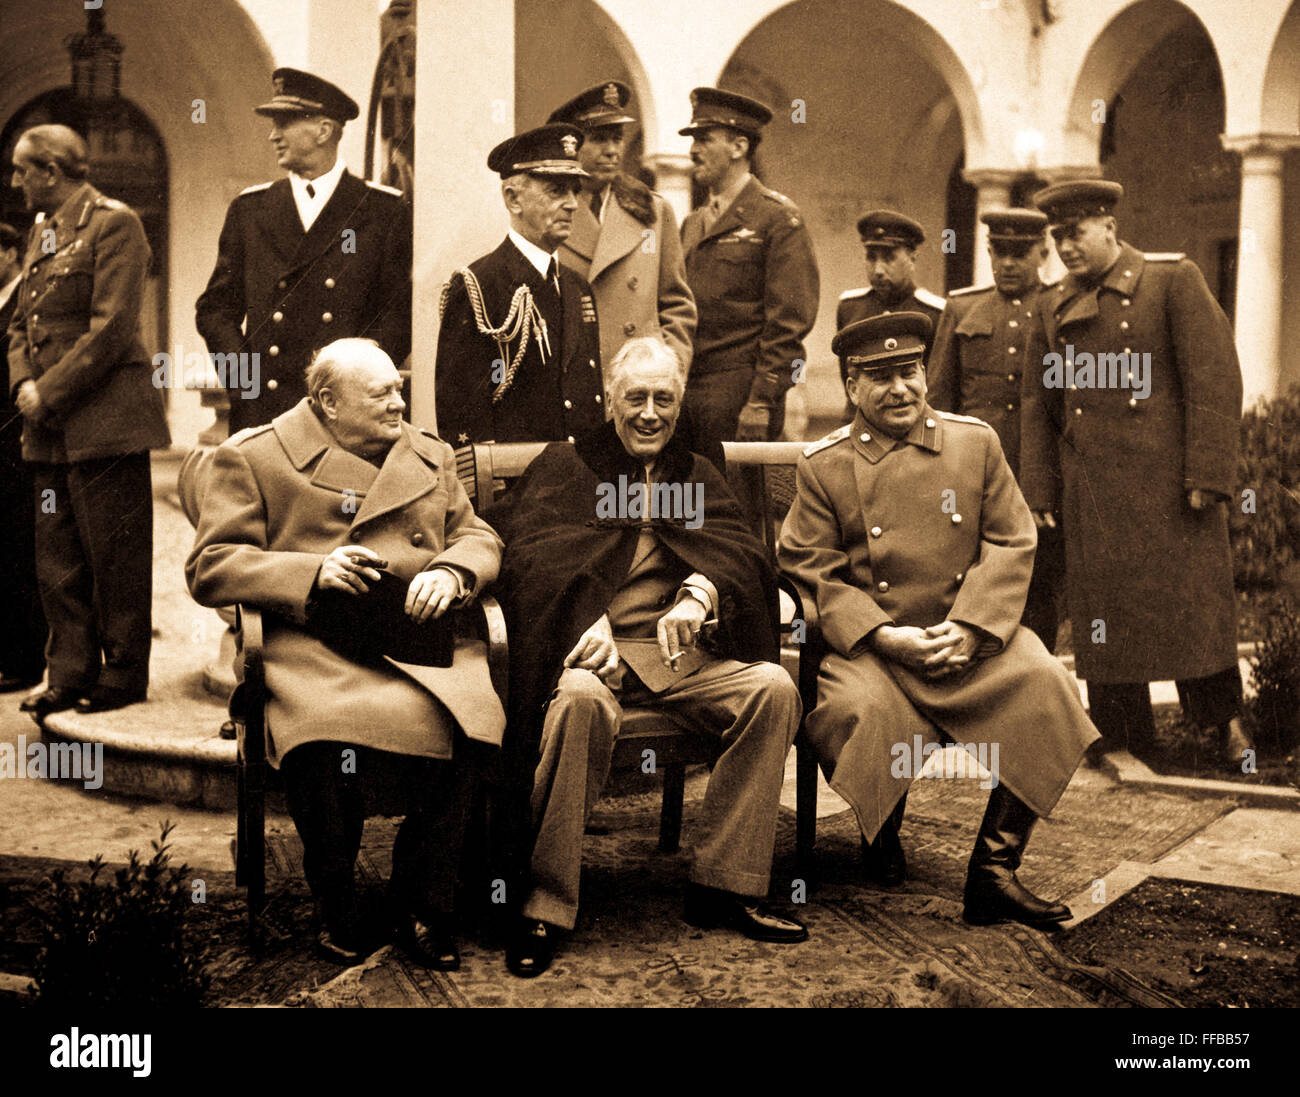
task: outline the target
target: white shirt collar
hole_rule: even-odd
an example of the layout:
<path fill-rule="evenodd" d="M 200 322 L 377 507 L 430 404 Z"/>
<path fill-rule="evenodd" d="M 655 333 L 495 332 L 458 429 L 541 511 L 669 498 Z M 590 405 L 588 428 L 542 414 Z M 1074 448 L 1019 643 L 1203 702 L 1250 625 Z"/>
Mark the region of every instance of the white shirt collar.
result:
<path fill-rule="evenodd" d="M 329 171 L 314 179 L 308 180 L 295 173 L 288 174 L 295 204 L 305 227 L 308 231 L 335 191 L 346 168 L 344 160 L 340 156 Z M 314 197 L 308 196 L 306 187 L 310 183 L 315 193 Z"/>
<path fill-rule="evenodd" d="M 6 305 L 21 280 L 21 268 L 20 273 L 16 276 L 8 283 L 0 287 L 0 310 Z"/>
<path fill-rule="evenodd" d="M 549 253 L 529 241 L 512 228 L 508 231 L 508 237 L 511 241 L 537 270 L 542 277 L 546 278 L 551 263 L 555 258 L 554 253 Z"/>

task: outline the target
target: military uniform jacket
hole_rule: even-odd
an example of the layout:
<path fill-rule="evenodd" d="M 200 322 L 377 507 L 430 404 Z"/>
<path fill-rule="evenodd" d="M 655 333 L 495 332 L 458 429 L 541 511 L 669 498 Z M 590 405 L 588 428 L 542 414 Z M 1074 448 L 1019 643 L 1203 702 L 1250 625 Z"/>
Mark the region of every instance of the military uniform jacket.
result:
<path fill-rule="evenodd" d="M 244 399 L 238 385 L 238 371 L 227 372 L 231 432 L 267 422 L 295 405 L 305 395 L 304 372 L 315 350 L 341 337 L 364 337 L 376 340 L 400 367 L 410 351 L 412 225 L 410 209 L 397 191 L 366 182 L 345 171 L 328 203 L 323 207 L 309 232 L 304 232 L 288 178 L 246 190 L 231 203 L 220 237 L 216 267 L 196 307 L 197 326 L 211 354 L 258 354 L 260 390 L 252 399 Z"/>
<path fill-rule="evenodd" d="M 1230 496 L 1235 490 L 1243 384 L 1230 325 L 1195 264 L 1180 255 L 1146 255 L 1123 243 L 1118 260 L 1097 286 L 1085 287 L 1070 275 L 1042 297 L 1041 320 L 1048 349 L 1076 363 L 1075 388 L 1045 386 L 1043 367 L 1024 391 L 1021 484 L 1033 509 L 1063 511 L 1068 599 L 1079 676 L 1104 683 L 1197 678 L 1235 665 L 1236 616 L 1226 514 L 1221 505 L 1196 513 L 1185 502 L 1185 489 L 1200 488 Z M 1129 385 L 1097 387 L 1096 370 L 1082 371 L 1097 354 L 1149 354 L 1150 394 L 1142 399 Z M 1105 643 L 1092 638 L 1103 622 Z"/>
<path fill-rule="evenodd" d="M 605 422 L 597 312 L 592 290 L 586 281 L 562 263 L 557 265 L 561 288 L 561 331 L 548 331 L 549 351 L 545 352 L 534 330 L 510 386 L 498 402 L 492 396 L 519 347 L 518 338 L 502 348 L 493 337 L 480 333 L 462 278 L 453 277 L 446 292 L 436 360 L 435 398 L 439 434 L 454 446 L 492 442 L 569 441 Z M 495 327 L 504 323 L 517 287 L 525 284 L 538 302 L 553 300 L 554 291 L 539 272 L 507 237 L 497 249 L 468 266 L 480 285 L 488 322 Z"/>
<path fill-rule="evenodd" d="M 161 388 L 154 384 L 151 359 L 139 339 L 139 315 L 151 253 L 141 222 L 130 208 L 85 184 L 50 218 L 33 227 L 9 329 L 9 378 L 11 394 L 24 380 L 34 380 L 44 409 L 38 421 L 24 422 L 22 450 L 24 460 L 61 463 L 132 454 L 170 444 Z"/>
<path fill-rule="evenodd" d="M 594 292 L 599 317 L 601 360 L 606 368 L 626 340 L 659 333 L 689 369 L 692 358 L 692 343 L 697 321 L 695 301 L 687 280 L 676 218 L 667 202 L 637 181 L 620 176 L 605 206 L 603 222 L 597 220 L 585 201 L 580 202 L 569 239 L 557 249 L 560 260 L 588 282 Z"/>
<path fill-rule="evenodd" d="M 1037 314 L 1041 286 L 1033 286 L 1021 297 L 1008 298 L 992 286 L 959 290 L 950 295 L 941 316 L 929 356 L 927 373 L 928 402 L 936 409 L 973 416 L 989 423 L 997 432 L 1010 468 L 1018 475 L 1021 428 L 1021 387 L 1026 368 L 1033 383 L 1038 383 L 1046 346 Z"/>
<path fill-rule="evenodd" d="M 943 298 L 923 288 L 915 287 L 910 295 L 897 305 L 888 308 L 873 287 L 867 286 L 849 290 L 841 294 L 837 305 L 836 330 L 841 330 L 850 323 L 894 312 L 918 312 L 927 316 L 936 328 L 945 303 Z M 927 360 L 930 352 L 927 348 Z"/>
<path fill-rule="evenodd" d="M 860 417 L 809 447 L 797 465 L 795 501 L 783 527 L 777 555 L 782 569 L 814 595 L 824 635 L 831 649 L 848 658 L 877 626 L 888 624 L 927 627 L 949 618 L 975 627 L 985 633 L 980 655 L 995 654 L 1013 636 L 1022 615 L 1036 547 L 1035 524 L 1004 458 L 995 432 L 985 422 L 927 410 L 904 441 L 898 442 L 876 433 Z"/>
<path fill-rule="evenodd" d="M 377 666 L 360 665 L 335 652 L 302 628 L 324 556 L 343 544 L 365 545 L 387 561 L 387 569 L 406 580 L 438 564 L 449 564 L 471 575 L 476 592 L 496 578 L 503 546 L 492 529 L 476 516 L 458 476 L 451 447 L 406 423 L 380 468 L 336 445 L 305 399 L 268 425 L 240 432 L 217 449 L 208 477 L 194 546 L 185 567 L 190 592 L 201 605 L 217 607 L 243 602 L 263 609 L 270 757 L 275 765 L 294 746 L 313 740 L 355 742 L 392 752 L 439 758 L 452 756 L 452 730 L 435 696 L 471 739 L 500 744 L 505 715 L 491 687 L 483 644 L 458 638 L 452 667 L 417 667 L 389 659 Z"/>
<path fill-rule="evenodd" d="M 707 234 L 701 232 L 701 210 L 693 211 L 682 224 L 687 276 L 699 314 L 692 374 L 697 375 L 743 369 L 754 371 L 749 401 L 774 407 L 794 381 L 794 365 L 805 360 L 804 340 L 815 322 L 819 299 L 819 274 L 809 234 L 797 207 L 789 199 L 751 178 L 730 207 L 724 210 Z"/>

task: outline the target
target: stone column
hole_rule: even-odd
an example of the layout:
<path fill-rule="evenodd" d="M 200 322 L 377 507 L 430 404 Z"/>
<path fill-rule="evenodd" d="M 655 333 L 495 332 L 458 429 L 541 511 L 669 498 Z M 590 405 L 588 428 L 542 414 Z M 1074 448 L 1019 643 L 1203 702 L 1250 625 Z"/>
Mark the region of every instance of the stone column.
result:
<path fill-rule="evenodd" d="M 664 153 L 647 156 L 646 163 L 655 171 L 657 180 L 656 190 L 664 196 L 676 216 L 679 226 L 691 209 L 691 162 L 688 155 Z"/>
<path fill-rule="evenodd" d="M 425 429 L 436 429 L 434 371 L 439 323 L 440 290 L 451 273 L 494 248 L 509 228 L 498 177 L 486 168 L 489 150 L 514 132 L 515 66 L 514 0 L 421 0 L 416 70 L 416 117 L 419 130 L 415 154 L 414 304 L 412 322 L 412 423 Z"/>
<path fill-rule="evenodd" d="M 1237 274 L 1235 332 L 1244 385 L 1244 404 L 1248 407 L 1261 397 L 1276 396 L 1279 382 L 1282 320 L 1283 243 L 1283 161 L 1286 150 L 1300 146 L 1300 138 L 1280 135 L 1260 134 L 1237 137 L 1222 137 L 1224 147 L 1241 154 L 1242 162 Z"/>
<path fill-rule="evenodd" d="M 1008 207 L 1010 201 L 1011 189 L 1020 172 L 1003 169 L 972 169 L 963 171 L 963 178 L 977 189 L 973 281 L 976 285 L 992 283 L 992 267 L 987 248 L 988 228 L 978 218 L 988 210 Z"/>

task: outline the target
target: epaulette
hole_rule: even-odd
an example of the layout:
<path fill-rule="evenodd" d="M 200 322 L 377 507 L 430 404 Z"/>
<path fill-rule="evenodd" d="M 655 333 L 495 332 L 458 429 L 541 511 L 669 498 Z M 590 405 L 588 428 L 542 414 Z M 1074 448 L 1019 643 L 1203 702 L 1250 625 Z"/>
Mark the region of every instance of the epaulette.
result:
<path fill-rule="evenodd" d="M 851 424 L 846 424 L 808 446 L 803 451 L 803 457 L 810 457 L 824 449 L 848 438 L 851 431 Z"/>
<path fill-rule="evenodd" d="M 1186 258 L 1186 253 L 1164 252 L 1166 253 L 1144 253 L 1144 259 L 1149 262 L 1175 262 L 1180 261 Z"/>
<path fill-rule="evenodd" d="M 866 296 L 872 292 L 872 287 L 868 286 L 866 287 L 861 287 L 844 291 L 839 296 L 840 301 L 848 300 Z"/>
<path fill-rule="evenodd" d="M 996 287 L 991 284 L 986 285 L 974 285 L 950 291 L 948 295 L 949 299 L 957 297 L 990 291 Z M 917 295 L 919 298 L 921 291 L 917 290 Z"/>
<path fill-rule="evenodd" d="M 923 288 L 917 287 L 914 291 L 913 296 L 924 304 L 936 309 L 941 310 L 946 306 L 946 299 Z"/>
<path fill-rule="evenodd" d="M 403 192 L 396 188 L 366 180 L 366 186 L 372 189 L 387 193 L 400 198 L 404 197 Z"/>
<path fill-rule="evenodd" d="M 96 200 L 95 205 L 98 207 L 111 210 L 124 210 L 128 208 L 126 204 L 116 199 L 101 195 Z"/>
<path fill-rule="evenodd" d="M 242 429 L 228 439 L 228 443 L 234 445 L 239 445 L 261 434 L 273 429 L 272 423 L 267 423 Z"/>
<path fill-rule="evenodd" d="M 969 423 L 981 426 L 989 427 L 990 425 L 985 421 L 976 417 L 943 411 L 935 412 L 941 417 L 948 420 Z"/>
<path fill-rule="evenodd" d="M 620 206 L 636 220 L 647 226 L 654 226 L 655 214 L 653 202 L 653 192 L 644 184 L 633 177 L 620 172 L 613 181 L 613 196 Z"/>
<path fill-rule="evenodd" d="M 267 189 L 273 185 L 273 181 L 269 181 L 264 183 L 259 184 L 248 187 L 241 191 L 239 196 L 242 196 L 258 192 Z"/>
<path fill-rule="evenodd" d="M 760 193 L 765 197 L 783 207 L 789 214 L 788 220 L 791 227 L 797 228 L 803 223 L 797 206 L 788 196 L 764 186 Z"/>

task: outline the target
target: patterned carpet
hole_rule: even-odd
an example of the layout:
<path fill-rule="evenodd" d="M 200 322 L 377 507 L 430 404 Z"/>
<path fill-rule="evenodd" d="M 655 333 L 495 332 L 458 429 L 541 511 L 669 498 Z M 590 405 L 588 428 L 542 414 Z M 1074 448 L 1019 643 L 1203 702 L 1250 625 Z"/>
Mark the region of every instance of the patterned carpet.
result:
<path fill-rule="evenodd" d="M 972 928 L 960 921 L 960 891 L 970 846 L 987 794 L 972 780 L 918 781 L 903 830 L 913 876 L 904 888 L 889 892 L 856 884 L 857 836 L 850 812 L 820 820 L 818 843 L 820 883 L 797 913 L 810 925 L 811 941 L 791 947 L 753 943 L 726 931 L 697 931 L 678 916 L 688 856 L 657 853 L 657 797 L 652 793 L 602 802 L 586 844 L 583 912 L 547 976 L 526 982 L 507 975 L 499 944 L 465 941 L 463 970 L 448 976 L 426 972 L 389 948 L 315 992 L 295 996 L 295 1004 L 322 1006 L 1177 1006 L 1176 1002 L 1121 971 L 1078 965 L 1054 947 L 1051 937 L 1019 926 Z M 1038 824 L 1022 876 L 1029 885 L 1047 896 L 1069 896 L 1088 886 L 1121 860 L 1152 861 L 1224 812 L 1223 804 L 1121 789 L 1090 775 L 1067 791 L 1054 819 Z M 387 873 L 393 823 L 371 820 L 362 859 L 362 876 L 378 883 Z M 783 811 L 772 895 L 791 897 L 799 885 L 792 872 L 793 815 Z M 684 840 L 689 842 L 705 780 L 701 773 L 689 782 Z M 280 838 L 284 864 L 294 861 L 293 839 Z"/>

